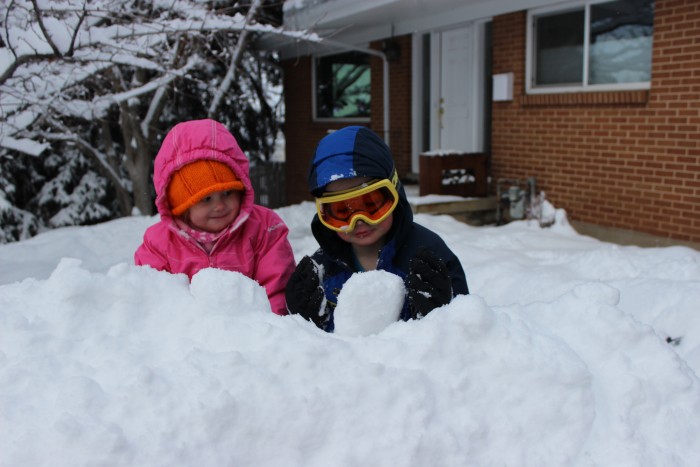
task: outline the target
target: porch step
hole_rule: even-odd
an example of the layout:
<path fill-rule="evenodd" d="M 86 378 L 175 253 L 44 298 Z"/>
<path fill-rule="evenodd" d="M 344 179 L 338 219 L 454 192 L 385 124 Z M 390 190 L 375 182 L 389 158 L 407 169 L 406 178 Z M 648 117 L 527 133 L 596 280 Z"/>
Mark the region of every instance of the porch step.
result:
<path fill-rule="evenodd" d="M 422 213 L 429 214 L 445 214 L 450 215 L 458 220 L 471 225 L 481 225 L 492 224 L 496 222 L 497 200 L 496 196 L 454 199 L 457 197 L 445 196 L 445 197 L 430 195 L 426 197 L 414 197 L 409 195 L 408 199 L 414 214 Z M 439 198 L 448 198 L 443 201 Z"/>

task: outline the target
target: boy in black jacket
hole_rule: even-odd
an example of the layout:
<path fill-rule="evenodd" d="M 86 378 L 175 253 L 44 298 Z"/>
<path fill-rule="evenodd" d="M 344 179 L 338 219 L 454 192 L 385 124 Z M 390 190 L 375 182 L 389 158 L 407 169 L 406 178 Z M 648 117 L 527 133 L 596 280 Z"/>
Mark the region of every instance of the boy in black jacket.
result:
<path fill-rule="evenodd" d="M 397 174 L 389 148 L 375 133 L 365 127 L 351 126 L 337 131 L 323 138 L 319 143 L 310 167 L 309 178 L 310 193 L 316 198 L 317 213 L 312 220 L 312 232 L 321 247 L 310 257 L 306 256 L 301 260 L 286 287 L 287 306 L 290 313 L 299 314 L 315 323 L 320 328 L 332 333 L 334 328 L 333 313 L 340 290 L 353 273 L 370 270 L 385 270 L 402 277 L 408 294 L 399 317 L 403 320 L 418 319 L 438 307 L 449 303 L 455 295 L 469 293 L 465 275 L 459 260 L 437 234 L 413 221 L 413 214 Z"/>

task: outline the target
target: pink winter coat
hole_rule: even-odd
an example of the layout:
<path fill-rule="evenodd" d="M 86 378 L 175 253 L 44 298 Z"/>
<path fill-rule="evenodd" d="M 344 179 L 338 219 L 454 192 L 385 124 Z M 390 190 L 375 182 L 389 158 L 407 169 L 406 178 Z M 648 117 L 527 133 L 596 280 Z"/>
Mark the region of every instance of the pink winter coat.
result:
<path fill-rule="evenodd" d="M 146 230 L 142 244 L 135 253 L 135 265 L 146 265 L 173 273 L 185 273 L 190 278 L 201 269 L 210 267 L 239 272 L 255 280 L 266 289 L 273 312 L 282 315 L 287 313 L 284 291 L 287 282 L 295 267 L 292 249 L 287 237 L 289 228 L 273 210 L 254 204 L 254 192 L 250 181 L 248 160 L 239 147 L 235 139 L 222 124 L 209 119 L 179 123 L 168 133 L 156 157 L 153 178 L 156 191 L 156 206 L 160 215 L 160 221 Z M 176 225 L 167 200 L 166 188 L 174 171 L 189 163 L 201 159 L 213 159 L 227 164 L 246 187 L 239 215 L 233 222 L 234 226 L 218 239 L 209 253 L 196 241 Z"/>

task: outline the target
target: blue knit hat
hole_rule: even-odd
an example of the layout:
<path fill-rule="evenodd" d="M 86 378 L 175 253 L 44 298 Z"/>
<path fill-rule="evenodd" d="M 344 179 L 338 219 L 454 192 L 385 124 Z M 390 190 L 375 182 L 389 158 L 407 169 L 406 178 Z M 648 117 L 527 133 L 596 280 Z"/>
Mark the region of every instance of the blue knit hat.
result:
<path fill-rule="evenodd" d="M 309 170 L 308 186 L 311 194 L 317 197 L 321 195 L 328 184 L 337 180 L 355 177 L 367 177 L 383 179 L 391 179 L 395 169 L 393 159 L 389 148 L 378 135 L 368 128 L 359 126 L 349 126 L 336 131 L 325 137 L 319 142 Z"/>

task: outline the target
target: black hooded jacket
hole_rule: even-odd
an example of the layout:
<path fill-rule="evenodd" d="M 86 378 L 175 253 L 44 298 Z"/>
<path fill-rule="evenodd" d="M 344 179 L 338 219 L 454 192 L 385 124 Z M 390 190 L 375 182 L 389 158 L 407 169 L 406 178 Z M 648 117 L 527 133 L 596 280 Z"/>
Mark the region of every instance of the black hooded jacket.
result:
<path fill-rule="evenodd" d="M 309 171 L 309 189 L 314 196 L 320 196 L 328 183 L 339 179 L 355 177 L 369 177 L 377 179 L 391 179 L 395 169 L 390 150 L 380 137 L 365 127 L 353 126 L 341 129 L 326 137 L 319 143 Z M 387 271 L 399 276 L 405 281 L 408 274 L 410 260 L 423 248 L 430 250 L 446 264 L 450 275 L 453 295 L 469 293 L 466 278 L 460 262 L 438 234 L 414 222 L 412 210 L 408 202 L 403 185 L 399 182 L 397 188 L 399 203 L 393 213 L 394 221 L 386 242 L 379 255 L 377 269 Z M 351 245 L 340 238 L 336 232 L 324 227 L 316 213 L 311 225 L 312 232 L 320 247 L 312 256 L 313 261 L 323 266 L 323 286 L 327 302 L 327 311 L 330 315 L 326 331 L 334 330 L 333 313 L 340 290 L 353 273 L 357 272 Z M 400 318 L 407 321 L 411 316 L 405 301 Z"/>

